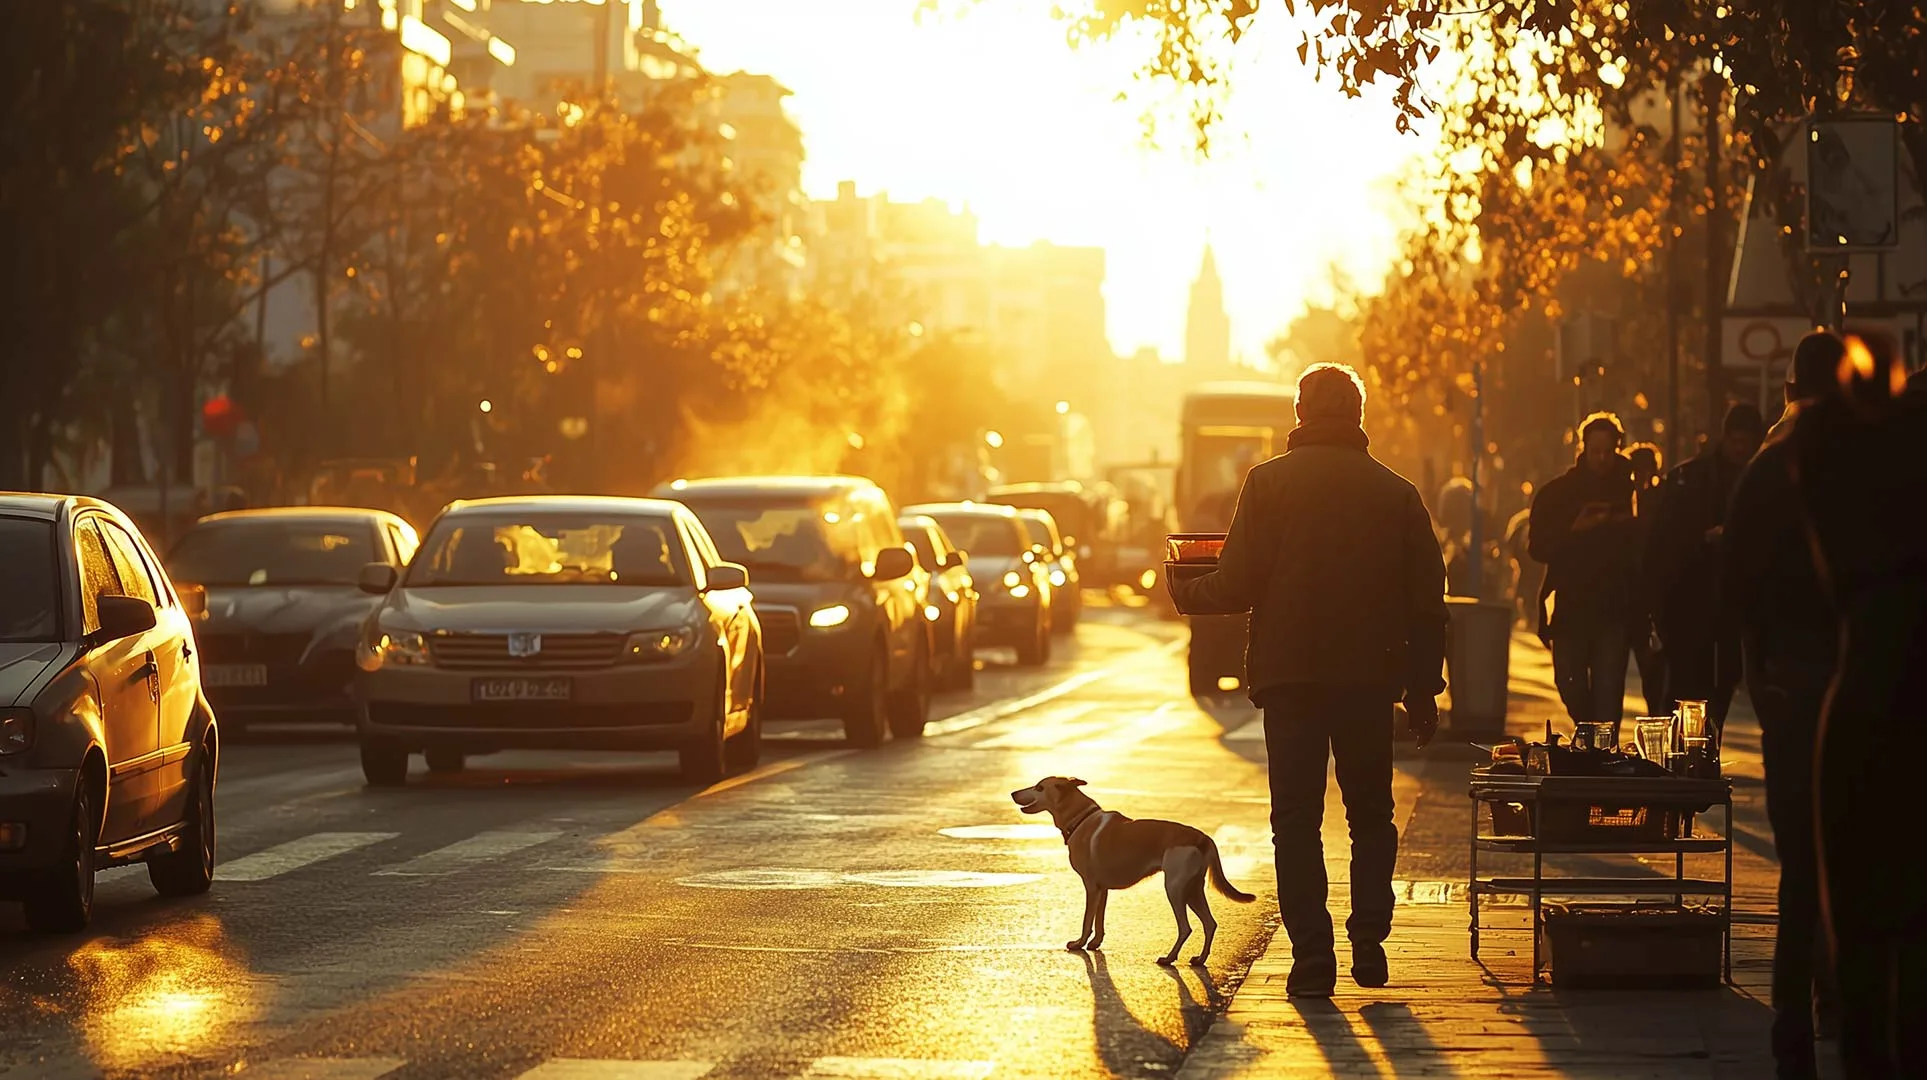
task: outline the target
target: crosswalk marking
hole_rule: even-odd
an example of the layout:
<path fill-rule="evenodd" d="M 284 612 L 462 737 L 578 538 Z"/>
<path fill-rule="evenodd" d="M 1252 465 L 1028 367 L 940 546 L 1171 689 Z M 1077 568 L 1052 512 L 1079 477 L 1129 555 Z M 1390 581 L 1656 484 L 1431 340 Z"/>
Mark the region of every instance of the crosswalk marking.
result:
<path fill-rule="evenodd" d="M 288 1058 L 249 1064 L 244 1071 L 249 1080 L 374 1080 L 403 1066 L 406 1062 L 399 1058 L 369 1057 L 365 1058 Z"/>
<path fill-rule="evenodd" d="M 562 834 L 558 831 L 495 830 L 480 833 L 419 856 L 399 865 L 376 871 L 376 876 L 441 876 L 455 873 L 479 863 L 553 840 Z"/>
<path fill-rule="evenodd" d="M 995 1062 L 910 1059 L 839 1057 L 818 1058 L 802 1076 L 809 1078 L 835 1078 L 839 1080 L 983 1080 L 991 1074 Z"/>
<path fill-rule="evenodd" d="M 588 1059 L 559 1058 L 549 1060 L 521 1074 L 515 1080 L 697 1080 L 712 1071 L 714 1063 L 703 1061 Z"/>
<path fill-rule="evenodd" d="M 323 860 L 329 859 L 359 848 L 396 838 L 399 834 L 391 832 L 323 832 L 308 835 L 220 865 L 216 872 L 216 880 L 228 882 L 254 882 L 266 880 Z"/>

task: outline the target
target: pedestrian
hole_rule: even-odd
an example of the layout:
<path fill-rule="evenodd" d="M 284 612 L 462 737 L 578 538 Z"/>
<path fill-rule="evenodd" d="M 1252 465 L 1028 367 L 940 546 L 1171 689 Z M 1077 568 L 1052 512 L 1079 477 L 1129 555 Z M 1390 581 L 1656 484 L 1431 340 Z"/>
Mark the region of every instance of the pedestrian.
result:
<path fill-rule="evenodd" d="M 1394 703 L 1403 699 L 1410 729 L 1421 747 L 1436 733 L 1446 630 L 1443 560 L 1430 518 L 1415 486 L 1371 457 L 1362 423 L 1364 384 L 1349 366 L 1319 363 L 1306 370 L 1297 383 L 1297 427 L 1289 434 L 1286 454 L 1255 466 L 1246 478 L 1216 572 L 1170 584 L 1180 606 L 1198 613 L 1251 613 L 1245 682 L 1263 714 L 1272 796 L 1272 821 L 1282 921 L 1295 955 L 1286 990 L 1297 996 L 1328 996 L 1335 988 L 1337 966 L 1321 834 L 1327 764 L 1334 761 L 1352 838 L 1350 938 L 1353 980 L 1363 987 L 1382 987 L 1390 980 L 1383 944 L 1391 929 L 1397 841 L 1392 790 Z"/>
<path fill-rule="evenodd" d="M 1551 648 L 1556 686 L 1567 711 L 1574 723 L 1622 719 L 1629 644 L 1630 596 L 1635 577 L 1633 477 L 1630 462 L 1619 452 L 1625 435 L 1615 415 L 1596 412 L 1583 423 L 1579 433 L 1581 450 L 1574 465 L 1539 491 L 1533 500 L 1529 531 L 1530 555 L 1547 567 L 1539 612 L 1540 638 Z"/>
<path fill-rule="evenodd" d="M 1838 627 L 1815 566 L 1799 506 L 1790 435 L 1800 409 L 1837 394 L 1836 374 L 1845 346 L 1834 334 L 1816 331 L 1797 345 L 1784 390 L 1786 410 L 1736 484 L 1723 535 L 1721 597 L 1723 619 L 1740 629 L 1747 691 L 1760 724 L 1768 813 L 1780 866 L 1772 994 L 1772 1047 L 1780 1080 L 1810 1080 L 1818 1076 L 1815 1055 L 1816 1014 L 1833 1012 L 1825 953 L 1819 934 L 1819 876 L 1815 830 L 1813 774 L 1820 716 L 1838 650 Z"/>
<path fill-rule="evenodd" d="M 1538 591 L 1543 571 L 1530 557 L 1528 549 L 1530 506 L 1515 513 L 1508 521 L 1504 537 L 1504 547 L 1510 568 L 1510 594 L 1512 598 L 1514 624 L 1530 626 L 1536 617 Z"/>
<path fill-rule="evenodd" d="M 1665 675 L 1664 702 L 1706 700 L 1708 721 L 1717 734 L 1722 729 L 1741 674 L 1740 644 L 1736 629 L 1719 623 L 1719 553 L 1727 508 L 1741 472 L 1761 445 L 1766 427 L 1758 407 L 1740 402 L 1727 409 L 1718 441 L 1665 475 L 1657 510 L 1648 527 L 1642 554 L 1642 590 L 1652 632 L 1656 635 Z"/>
<path fill-rule="evenodd" d="M 1652 520 L 1657 513 L 1658 489 L 1663 470 L 1663 456 L 1658 447 L 1650 443 L 1637 443 L 1628 449 L 1627 455 L 1632 465 L 1635 491 L 1635 551 L 1643 551 Z M 1656 646 L 1654 634 L 1640 632 L 1640 627 L 1634 626 L 1629 642 L 1640 679 L 1648 716 L 1670 715 L 1673 703 L 1667 699 L 1662 651 Z"/>
<path fill-rule="evenodd" d="M 1920 718 L 1927 691 L 1927 454 L 1927 397 L 1908 391 L 1897 348 L 1891 339 L 1847 337 L 1840 394 L 1803 405 L 1790 430 L 1795 484 L 1819 575 L 1840 625 L 1840 647 L 1821 719 L 1814 772 L 1822 914 L 1832 950 L 1839 995 L 1840 1051 L 1848 1080 L 1918 1080 L 1927 1070 L 1927 866 L 1918 837 Z"/>

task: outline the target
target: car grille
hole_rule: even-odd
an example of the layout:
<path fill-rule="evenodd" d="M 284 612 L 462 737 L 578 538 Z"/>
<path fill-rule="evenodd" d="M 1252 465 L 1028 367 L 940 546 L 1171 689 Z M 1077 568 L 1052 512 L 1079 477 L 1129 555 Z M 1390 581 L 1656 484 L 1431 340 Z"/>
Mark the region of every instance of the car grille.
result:
<path fill-rule="evenodd" d="M 764 653 L 769 656 L 786 656 L 794 652 L 800 643 L 802 626 L 800 611 L 794 608 L 756 605 L 754 609 L 761 627 Z"/>
<path fill-rule="evenodd" d="M 545 703 L 510 704 L 428 705 L 393 703 L 371 703 L 368 707 L 369 721 L 376 726 L 542 732 L 559 729 L 618 729 L 684 723 L 692 716 L 692 702 L 653 702 L 615 705 L 576 705 Z"/>
<path fill-rule="evenodd" d="M 495 634 L 439 634 L 429 637 L 430 655 L 437 666 L 458 670 L 502 669 L 565 670 L 598 669 L 615 665 L 620 657 L 625 638 L 615 634 L 542 634 L 540 640 L 540 651 L 528 657 L 511 657 L 508 648 L 508 636 Z"/>
<path fill-rule="evenodd" d="M 262 686 L 206 686 L 203 691 L 213 705 L 238 707 L 283 705 L 334 699 L 346 701 L 355 670 L 352 652 L 345 649 L 317 650 L 304 664 L 267 664 L 267 683 Z"/>
<path fill-rule="evenodd" d="M 249 633 L 210 633 L 196 635 L 203 662 L 220 664 L 253 663 L 272 665 L 299 665 L 313 636 L 307 633 L 259 634 Z"/>

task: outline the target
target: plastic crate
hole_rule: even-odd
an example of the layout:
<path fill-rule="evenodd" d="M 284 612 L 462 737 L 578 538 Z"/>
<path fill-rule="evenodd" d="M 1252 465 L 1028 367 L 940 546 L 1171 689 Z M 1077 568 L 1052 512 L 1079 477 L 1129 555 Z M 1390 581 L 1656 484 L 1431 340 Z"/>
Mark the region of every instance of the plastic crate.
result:
<path fill-rule="evenodd" d="M 1593 988 L 1667 988 L 1717 986 L 1721 980 L 1724 921 L 1718 909 L 1667 903 L 1635 904 L 1550 904 L 1543 909 L 1538 930 L 1554 986 Z"/>
<path fill-rule="evenodd" d="M 1684 839 L 1690 837 L 1692 815 L 1676 810 L 1635 806 L 1556 802 L 1541 807 L 1545 821 L 1540 839 L 1556 843 L 1571 843 Z M 1535 836 L 1538 825 L 1533 806 L 1521 803 L 1493 803 L 1492 808 L 1492 834 L 1501 837 L 1527 838 Z"/>

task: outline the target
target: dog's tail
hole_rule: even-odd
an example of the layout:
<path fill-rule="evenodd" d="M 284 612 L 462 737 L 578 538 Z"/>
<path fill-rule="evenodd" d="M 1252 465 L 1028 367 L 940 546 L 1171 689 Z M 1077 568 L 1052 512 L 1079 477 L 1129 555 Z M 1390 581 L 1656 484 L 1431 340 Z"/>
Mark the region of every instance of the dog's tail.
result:
<path fill-rule="evenodd" d="M 1255 895 L 1243 892 L 1229 882 L 1222 867 L 1219 851 L 1215 841 L 1207 837 L 1206 842 L 1209 860 L 1208 871 L 1211 883 L 1223 895 L 1236 903 L 1250 903 L 1256 899 Z"/>

